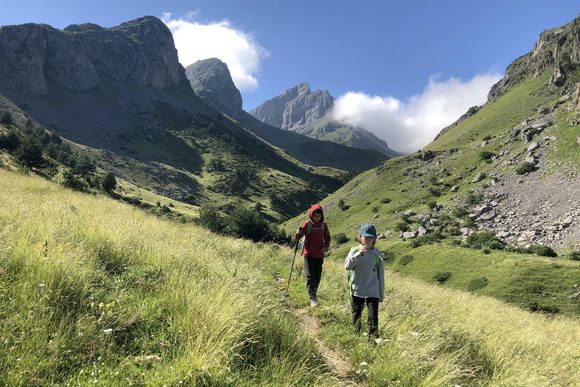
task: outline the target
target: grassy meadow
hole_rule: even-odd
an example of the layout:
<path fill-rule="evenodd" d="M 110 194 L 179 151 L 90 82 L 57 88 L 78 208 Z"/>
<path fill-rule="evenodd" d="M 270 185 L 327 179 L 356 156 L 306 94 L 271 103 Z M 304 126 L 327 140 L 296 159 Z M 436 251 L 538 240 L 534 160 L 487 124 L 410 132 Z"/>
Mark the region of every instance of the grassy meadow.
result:
<path fill-rule="evenodd" d="M 323 362 L 311 343 L 298 329 L 281 296 L 272 285 L 273 280 L 259 269 L 264 263 L 280 254 L 280 248 L 216 236 L 197 226 L 171 223 L 146 214 L 129 206 L 103 197 L 76 193 L 41 179 L 0 170 L 0 376 L 0 385 L 96 384 L 101 385 L 331 385 L 335 380 L 323 369 Z"/>
<path fill-rule="evenodd" d="M 492 298 L 421 282 L 388 270 L 386 298 L 380 309 L 381 344 L 373 345 L 352 333 L 345 274 L 342 264 L 346 247 L 336 249 L 327 259 L 320 294 L 321 307 L 308 311 L 322 322 L 315 338 L 344 353 L 354 367 L 349 380 L 340 380 L 331 374 L 312 340 L 302 330 L 291 309 L 307 305 L 304 280 L 298 267 L 290 288 L 290 302 L 285 298 L 280 283 L 285 286 L 292 250 L 279 246 L 221 237 L 189 224 L 179 224 L 151 216 L 128 205 L 99 196 L 77 193 L 36 177 L 0 170 L 0 349 L 0 385 L 90 384 L 105 385 L 339 385 L 351 382 L 372 385 L 436 386 L 463 385 L 573 385 L 578 379 L 580 326 L 577 318 L 529 313 Z"/>

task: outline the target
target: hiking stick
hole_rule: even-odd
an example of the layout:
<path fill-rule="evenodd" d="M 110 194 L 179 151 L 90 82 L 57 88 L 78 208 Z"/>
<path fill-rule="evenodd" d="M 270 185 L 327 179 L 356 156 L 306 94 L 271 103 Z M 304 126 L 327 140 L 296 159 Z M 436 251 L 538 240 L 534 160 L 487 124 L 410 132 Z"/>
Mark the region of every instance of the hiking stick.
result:
<path fill-rule="evenodd" d="M 296 241 L 293 258 L 292 260 L 288 282 L 287 289 L 287 294 L 289 291 L 290 281 L 292 276 L 295 260 L 296 257 L 299 240 L 297 237 Z"/>

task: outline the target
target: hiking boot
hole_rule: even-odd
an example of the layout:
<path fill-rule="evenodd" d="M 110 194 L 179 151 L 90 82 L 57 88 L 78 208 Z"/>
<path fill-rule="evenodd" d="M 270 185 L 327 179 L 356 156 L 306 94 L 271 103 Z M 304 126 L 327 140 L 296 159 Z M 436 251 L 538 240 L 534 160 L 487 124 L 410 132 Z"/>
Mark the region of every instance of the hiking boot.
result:
<path fill-rule="evenodd" d="M 310 306 L 314 308 L 315 307 L 318 305 L 317 301 L 312 299 L 310 301 Z"/>

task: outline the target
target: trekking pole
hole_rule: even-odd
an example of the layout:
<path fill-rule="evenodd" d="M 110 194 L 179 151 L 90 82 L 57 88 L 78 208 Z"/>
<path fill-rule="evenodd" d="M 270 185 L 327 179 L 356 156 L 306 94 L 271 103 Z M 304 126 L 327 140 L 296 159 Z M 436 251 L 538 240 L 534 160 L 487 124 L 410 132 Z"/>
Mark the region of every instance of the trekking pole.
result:
<path fill-rule="evenodd" d="M 298 247 L 299 240 L 297 237 L 296 241 L 293 258 L 292 260 L 288 282 L 287 289 L 287 294 L 289 291 L 290 281 L 292 276 L 294 265 Z"/>

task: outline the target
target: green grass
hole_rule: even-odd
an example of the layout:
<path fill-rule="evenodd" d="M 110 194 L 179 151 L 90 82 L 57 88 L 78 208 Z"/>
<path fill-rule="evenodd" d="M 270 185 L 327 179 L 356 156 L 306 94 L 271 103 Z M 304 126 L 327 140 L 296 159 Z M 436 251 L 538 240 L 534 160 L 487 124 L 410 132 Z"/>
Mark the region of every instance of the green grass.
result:
<path fill-rule="evenodd" d="M 444 266 L 440 257 L 427 257 L 425 253 L 415 255 L 415 259 L 403 267 L 414 271 L 418 265 L 427 266 L 424 261 L 435 260 L 431 270 L 425 270 L 429 284 L 398 272 L 397 259 L 387 267 L 385 303 L 380 304 L 379 330 L 382 341 L 379 345 L 368 344 L 366 336 L 356 336 L 351 325 L 346 274 L 343 263 L 348 247 L 336 250 L 325 259 L 323 279 L 319 291 L 320 306 L 312 312 L 321 322 L 320 338 L 330 345 L 348 354 L 354 366 L 353 378 L 359 382 L 374 386 L 392 385 L 427 386 L 474 385 L 569 385 L 579 378 L 576 340 L 580 334 L 579 319 L 528 312 L 483 294 L 499 278 L 484 270 L 485 276 L 490 278 L 488 286 L 478 288 L 474 294 L 461 290 L 462 284 L 471 275 L 462 276 L 460 268 L 452 265 L 449 258 Z M 304 279 L 300 277 L 292 281 L 291 298 L 298 306 L 308 305 Z M 448 271 L 453 273 L 443 286 L 434 284 L 432 273 Z M 472 274 L 481 276 L 481 271 L 474 269 Z"/>
<path fill-rule="evenodd" d="M 272 277 L 262 274 L 262 263 L 271 259 L 282 259 L 277 247 L 216 236 L 197 226 L 167 222 L 106 198 L 73 192 L 36 177 L 26 177 L 0 169 L 0 321 L 0 374 L 4 385 L 90 384 L 115 385 L 129 384 L 166 385 L 327 385 L 333 383 L 313 345 L 298 329 L 296 321 L 285 311 L 287 306 L 272 284 Z"/>

